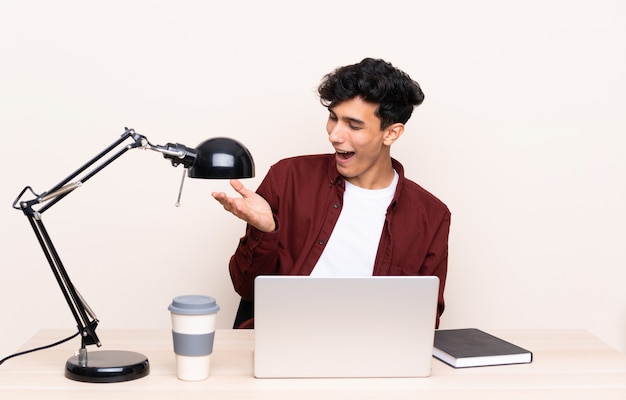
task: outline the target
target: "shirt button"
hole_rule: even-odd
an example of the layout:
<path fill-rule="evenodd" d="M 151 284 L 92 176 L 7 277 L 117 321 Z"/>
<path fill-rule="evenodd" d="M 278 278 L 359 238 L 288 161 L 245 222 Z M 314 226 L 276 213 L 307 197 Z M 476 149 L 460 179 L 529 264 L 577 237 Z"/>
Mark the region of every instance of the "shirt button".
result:
<path fill-rule="evenodd" d="M 336 209 L 340 208 L 339 207 L 339 204 L 337 203 L 336 203 L 332 206 Z"/>
<path fill-rule="evenodd" d="M 324 245 L 325 241 L 320 239 L 318 242 L 319 245 Z"/>

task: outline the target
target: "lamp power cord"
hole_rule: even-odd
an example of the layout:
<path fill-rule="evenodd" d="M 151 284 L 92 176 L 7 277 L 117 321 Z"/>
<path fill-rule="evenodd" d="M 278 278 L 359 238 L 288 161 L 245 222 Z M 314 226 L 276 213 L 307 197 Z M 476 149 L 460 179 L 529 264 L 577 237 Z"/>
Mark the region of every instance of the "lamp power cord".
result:
<path fill-rule="evenodd" d="M 6 361 L 12 358 L 30 353 L 54 347 L 55 346 L 59 345 L 68 341 L 76 337 L 81 333 L 77 332 L 72 335 L 66 338 L 51 344 L 28 350 L 16 353 L 8 356 L 0 360 L 0 365 L 1 365 Z"/>

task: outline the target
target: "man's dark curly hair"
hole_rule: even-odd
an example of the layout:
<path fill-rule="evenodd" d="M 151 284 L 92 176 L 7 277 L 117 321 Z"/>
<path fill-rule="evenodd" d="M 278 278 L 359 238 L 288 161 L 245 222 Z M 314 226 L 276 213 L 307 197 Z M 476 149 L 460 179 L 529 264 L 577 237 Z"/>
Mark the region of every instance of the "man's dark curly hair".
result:
<path fill-rule="evenodd" d="M 359 63 L 338 68 L 324 77 L 318 88 L 321 103 L 326 107 L 330 108 L 342 102 L 359 96 L 366 102 L 378 105 L 376 115 L 381 121 L 381 130 L 397 122 L 406 123 L 411 116 L 414 108 L 423 102 L 424 95 L 418 83 L 411 79 L 409 75 L 383 60 L 379 59 L 365 58 Z"/>

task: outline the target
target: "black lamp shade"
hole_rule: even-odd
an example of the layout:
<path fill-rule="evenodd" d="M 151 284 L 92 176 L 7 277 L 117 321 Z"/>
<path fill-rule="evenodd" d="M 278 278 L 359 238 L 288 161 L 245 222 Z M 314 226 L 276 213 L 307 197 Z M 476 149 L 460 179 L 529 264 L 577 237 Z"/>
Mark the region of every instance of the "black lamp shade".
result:
<path fill-rule="evenodd" d="M 251 154 L 245 146 L 239 142 L 233 139 L 221 137 L 206 140 L 196 147 L 196 159 L 192 166 L 188 169 L 188 177 L 193 178 L 216 179 L 228 179 L 249 178 L 254 177 L 255 172 L 254 167 L 254 162 Z"/>

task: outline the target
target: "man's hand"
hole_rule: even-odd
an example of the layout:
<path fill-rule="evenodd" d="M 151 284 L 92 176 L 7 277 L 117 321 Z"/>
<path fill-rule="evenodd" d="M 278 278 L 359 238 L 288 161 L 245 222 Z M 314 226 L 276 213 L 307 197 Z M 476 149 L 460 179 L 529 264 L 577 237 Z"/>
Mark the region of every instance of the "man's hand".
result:
<path fill-rule="evenodd" d="M 228 197 L 226 193 L 222 192 L 213 192 L 212 195 L 227 211 L 263 232 L 273 232 L 276 227 L 272 211 L 268 202 L 262 197 L 255 192 L 246 189 L 240 181 L 231 179 L 230 183 L 234 190 L 240 194 L 242 198 L 236 198 Z"/>

